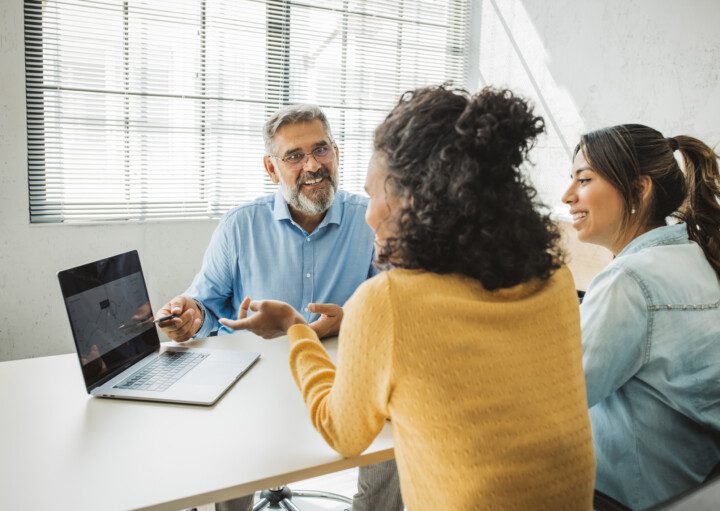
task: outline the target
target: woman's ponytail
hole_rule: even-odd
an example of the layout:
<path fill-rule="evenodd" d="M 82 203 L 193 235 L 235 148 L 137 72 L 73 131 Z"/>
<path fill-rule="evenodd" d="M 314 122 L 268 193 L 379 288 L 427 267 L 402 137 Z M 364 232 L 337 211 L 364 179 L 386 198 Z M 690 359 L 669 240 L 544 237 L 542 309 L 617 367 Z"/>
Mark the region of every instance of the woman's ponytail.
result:
<path fill-rule="evenodd" d="M 718 160 L 719 156 L 714 150 L 698 139 L 683 135 L 669 139 L 677 142 L 677 147 L 683 158 L 688 189 L 688 197 L 680 212 L 681 218 L 685 221 L 690 239 L 698 243 L 720 279 L 720 170 L 718 166 Z"/>

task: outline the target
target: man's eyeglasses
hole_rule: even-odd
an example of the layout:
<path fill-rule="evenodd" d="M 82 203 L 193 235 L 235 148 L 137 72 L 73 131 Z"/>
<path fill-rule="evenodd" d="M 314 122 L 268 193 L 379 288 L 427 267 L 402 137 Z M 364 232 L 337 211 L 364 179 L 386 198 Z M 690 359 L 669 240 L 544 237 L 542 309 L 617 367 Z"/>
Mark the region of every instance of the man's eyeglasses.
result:
<path fill-rule="evenodd" d="M 309 153 L 307 153 L 300 151 L 293 152 L 283 157 L 281 157 L 274 155 L 270 155 L 271 157 L 279 159 L 291 168 L 299 168 L 304 166 L 310 155 L 320 164 L 328 163 L 333 159 L 334 154 L 330 145 L 322 145 L 315 148 Z"/>

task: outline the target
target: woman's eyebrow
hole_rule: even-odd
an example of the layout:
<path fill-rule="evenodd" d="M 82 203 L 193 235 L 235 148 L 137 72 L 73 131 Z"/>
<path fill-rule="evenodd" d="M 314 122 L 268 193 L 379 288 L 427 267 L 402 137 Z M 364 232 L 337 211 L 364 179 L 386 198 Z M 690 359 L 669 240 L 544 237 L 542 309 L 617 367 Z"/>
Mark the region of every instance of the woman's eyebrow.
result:
<path fill-rule="evenodd" d="M 582 172 L 586 171 L 590 171 L 592 170 L 591 168 L 586 166 L 587 167 L 582 167 L 572 172 L 570 177 L 576 176 Z"/>

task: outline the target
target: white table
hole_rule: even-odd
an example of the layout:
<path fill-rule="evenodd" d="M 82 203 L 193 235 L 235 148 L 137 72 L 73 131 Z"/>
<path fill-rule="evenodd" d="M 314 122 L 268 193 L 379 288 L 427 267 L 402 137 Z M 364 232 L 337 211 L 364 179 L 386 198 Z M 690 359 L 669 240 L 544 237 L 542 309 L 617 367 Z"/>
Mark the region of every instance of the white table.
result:
<path fill-rule="evenodd" d="M 286 338 L 264 340 L 245 332 L 187 344 L 217 349 L 237 349 L 261 352 L 261 358 L 214 407 L 208 407 L 95 398 L 87 396 L 75 354 L 0 363 L 0 509 L 11 511 L 28 509 L 86 511 L 132 509 L 173 510 L 244 495 L 255 491 L 332 472 L 391 459 L 393 455 L 389 424 L 363 455 L 345 460 L 332 450 L 312 427 L 307 411 L 288 368 L 288 344 Z M 325 345 L 333 355 L 336 350 L 337 340 L 328 340 Z"/>

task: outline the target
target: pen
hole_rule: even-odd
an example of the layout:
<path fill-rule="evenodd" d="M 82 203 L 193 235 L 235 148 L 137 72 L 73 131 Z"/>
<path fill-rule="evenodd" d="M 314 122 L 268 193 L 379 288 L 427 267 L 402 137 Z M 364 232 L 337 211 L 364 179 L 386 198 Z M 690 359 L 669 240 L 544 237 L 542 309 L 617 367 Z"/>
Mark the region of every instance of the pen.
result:
<path fill-rule="evenodd" d="M 154 323 L 159 323 L 173 319 L 179 317 L 179 315 L 177 314 L 171 314 L 166 316 L 158 318 L 153 320 Z"/>
<path fill-rule="evenodd" d="M 117 328 L 122 329 L 136 327 L 140 325 L 146 324 L 151 321 L 152 316 L 151 316 L 143 320 L 137 322 L 126 324 L 122 324 Z M 175 318 L 180 316 L 177 314 L 172 314 L 152 320 L 153 323 L 159 323 L 167 321 Z"/>

